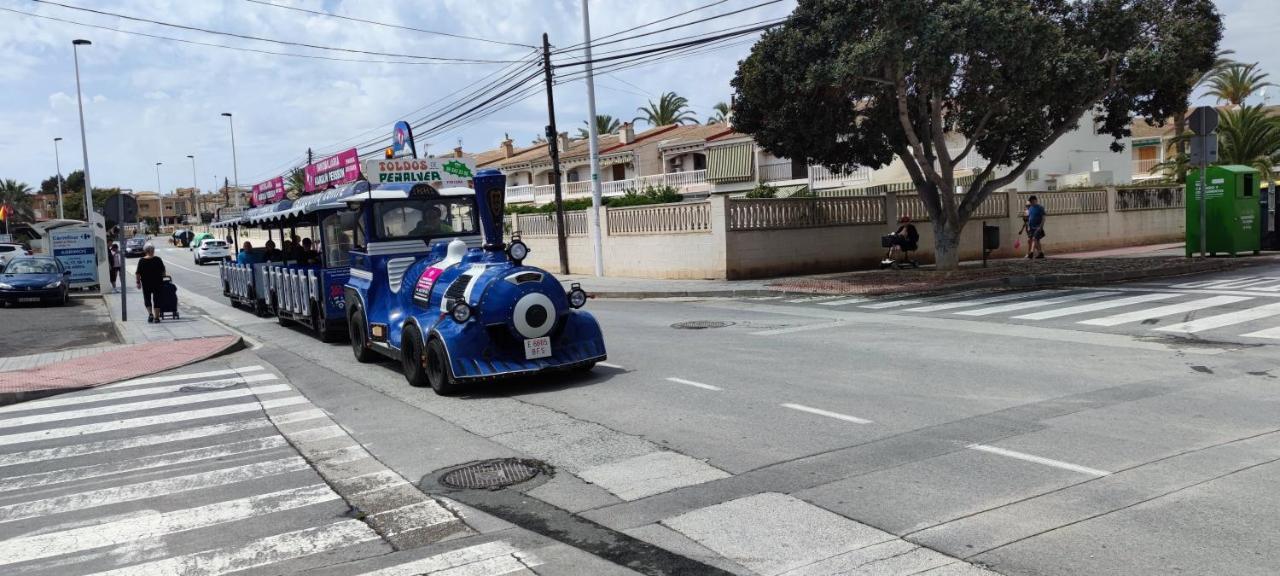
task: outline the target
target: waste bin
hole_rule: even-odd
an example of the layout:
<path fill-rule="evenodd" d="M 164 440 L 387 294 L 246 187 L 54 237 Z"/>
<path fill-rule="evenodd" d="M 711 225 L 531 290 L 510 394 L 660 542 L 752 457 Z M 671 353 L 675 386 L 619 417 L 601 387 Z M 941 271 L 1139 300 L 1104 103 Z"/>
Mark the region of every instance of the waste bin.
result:
<path fill-rule="evenodd" d="M 1242 252 L 1258 253 L 1261 248 L 1261 234 L 1262 219 L 1258 171 L 1250 167 L 1237 165 L 1209 166 L 1205 174 L 1206 230 L 1200 230 L 1200 177 L 1199 170 L 1190 171 L 1187 176 L 1186 187 L 1186 256 L 1191 256 L 1199 251 L 1201 234 L 1207 233 L 1207 250 L 1210 255 L 1227 254 L 1234 256 Z"/>

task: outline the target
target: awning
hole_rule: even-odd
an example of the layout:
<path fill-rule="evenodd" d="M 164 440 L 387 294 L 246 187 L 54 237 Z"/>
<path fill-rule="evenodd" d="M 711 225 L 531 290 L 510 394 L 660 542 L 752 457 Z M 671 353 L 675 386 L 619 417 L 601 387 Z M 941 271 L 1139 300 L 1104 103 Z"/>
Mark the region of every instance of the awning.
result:
<path fill-rule="evenodd" d="M 753 143 L 745 142 L 708 148 L 706 179 L 712 182 L 737 182 L 753 179 L 754 165 L 753 159 L 754 149 Z"/>
<path fill-rule="evenodd" d="M 304 196 L 294 201 L 285 209 L 268 214 L 260 218 L 259 222 L 281 222 L 305 218 L 309 214 L 324 210 L 338 210 L 346 207 L 346 198 L 359 194 L 365 193 L 370 189 L 370 185 L 367 181 L 361 180 L 319 193 Z"/>
<path fill-rule="evenodd" d="M 257 225 L 269 220 L 273 214 L 286 211 L 291 207 L 292 201 L 286 199 L 279 202 L 264 206 L 257 207 L 249 210 L 241 217 L 241 223 L 249 225 Z"/>

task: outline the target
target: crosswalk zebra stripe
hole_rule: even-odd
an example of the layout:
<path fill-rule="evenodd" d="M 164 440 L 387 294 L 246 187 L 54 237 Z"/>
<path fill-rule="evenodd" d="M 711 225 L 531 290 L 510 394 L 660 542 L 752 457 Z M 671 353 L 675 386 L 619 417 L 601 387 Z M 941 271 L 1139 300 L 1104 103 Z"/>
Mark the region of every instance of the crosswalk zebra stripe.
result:
<path fill-rule="evenodd" d="M 119 389 L 128 387 L 195 379 L 225 376 L 243 375 L 247 373 L 265 370 L 263 366 L 256 365 L 244 367 L 195 373 L 173 374 L 161 376 L 146 377 L 122 381 L 102 387 L 104 389 Z"/>
<path fill-rule="evenodd" d="M 0 566 L 74 553 L 136 541 L 163 537 L 172 534 L 238 521 L 261 517 L 265 515 L 338 500 L 340 497 L 325 484 L 314 484 L 195 507 L 159 513 L 154 512 L 109 522 L 0 541 Z"/>
<path fill-rule="evenodd" d="M 1106 317 L 1080 321 L 1080 324 L 1100 326 L 1116 326 L 1122 324 L 1190 312 L 1217 306 L 1245 301 L 1252 298 L 1235 296 L 1216 296 L 1209 298 L 1120 314 Z"/>
<path fill-rule="evenodd" d="M 1280 339 L 1280 327 L 1277 327 L 1246 334 L 1244 334 L 1245 337 L 1249 337 L 1273 339 Z"/>
<path fill-rule="evenodd" d="M 919 307 L 906 309 L 905 312 L 935 312 L 949 310 L 958 308 L 974 306 L 1026 298 L 1042 294 L 1042 292 L 1035 292 L 1033 293 L 1021 293 L 1005 294 L 984 298 L 947 302 Z"/>
<path fill-rule="evenodd" d="M 105 406 L 8 418 L 0 421 L 0 429 L 110 415 L 195 404 L 262 394 L 290 391 L 292 387 L 286 384 L 275 384 L 254 389 L 239 388 L 150 400 L 116 404 Z"/>
<path fill-rule="evenodd" d="M 1232 312 L 1231 312 L 1158 328 L 1156 331 L 1182 333 L 1194 333 L 1233 325 L 1280 315 L 1280 302 Z"/>
<path fill-rule="evenodd" d="M 0 407 L 0 413 L 9 413 L 30 411 L 64 406 L 81 405 L 88 403 L 180 392 L 182 388 L 216 386 L 224 384 L 249 383 L 276 380 L 276 375 L 267 373 L 217 380 L 213 380 L 148 388 L 142 388 L 112 391 L 94 394 L 76 394 L 26 402 Z"/>
<path fill-rule="evenodd" d="M 954 314 L 968 316 L 984 316 L 1033 308 L 1067 303 L 1113 295 L 1115 292 L 1084 292 L 1058 297 L 1016 302 L 972 310 L 961 311 Z"/>
<path fill-rule="evenodd" d="M 314 419 L 322 418 L 327 416 L 323 410 L 316 408 L 273 416 L 272 419 L 277 424 L 289 424 Z"/>
<path fill-rule="evenodd" d="M 229 434 L 268 427 L 272 424 L 264 419 L 246 419 L 212 425 L 134 437 L 117 440 L 100 441 L 19 452 L 0 454 L 0 467 L 67 458 L 151 446 L 196 439 L 202 439 L 224 434 Z"/>
<path fill-rule="evenodd" d="M 379 536 L 363 522 L 356 520 L 346 520 L 336 523 L 279 534 L 256 540 L 244 546 L 228 547 L 198 552 L 119 568 L 94 574 L 94 576 L 170 576 L 176 574 L 187 576 L 213 576 L 261 567 L 339 548 L 379 540 Z"/>
<path fill-rule="evenodd" d="M 157 454 L 134 459 L 114 460 L 100 464 L 76 467 L 0 479 L 0 492 L 5 492 L 38 486 L 43 487 L 68 482 L 79 481 L 116 473 L 151 469 L 174 465 L 191 463 L 263 451 L 288 446 L 287 442 L 282 436 L 275 435 L 259 438 L 180 451 Z"/>
<path fill-rule="evenodd" d="M 308 469 L 310 468 L 302 457 L 287 458 L 232 467 L 118 486 L 0 506 L 0 523 L 7 522 L 140 500 L 234 483 Z"/>
<path fill-rule="evenodd" d="M 788 303 L 812 303 L 832 300 L 840 296 L 810 296 L 808 297 L 798 298 L 787 300 Z"/>
<path fill-rule="evenodd" d="M 481 573 L 495 576 L 516 571 L 540 564 L 537 560 L 504 541 L 497 541 L 467 547 L 393 566 L 362 573 L 358 576 L 417 576 L 423 574 L 432 574 L 449 569 L 474 566 L 478 563 L 499 559 L 506 559 L 511 561 L 500 566 L 484 566 L 488 569 Z"/>
<path fill-rule="evenodd" d="M 868 298 L 846 298 L 838 300 L 824 302 L 820 302 L 819 305 L 826 306 L 838 306 L 858 303 L 867 302 Z"/>
<path fill-rule="evenodd" d="M 915 304 L 923 302 L 923 300 L 917 299 L 907 299 L 905 300 L 901 300 L 882 302 L 860 306 L 860 308 L 871 309 L 886 309 Z"/>
<path fill-rule="evenodd" d="M 129 419 L 63 427 L 8 435 L 0 435 L 0 446 L 39 441 L 65 438 L 97 433 L 110 432 L 162 424 L 168 424 L 205 418 L 227 416 L 304 403 L 308 402 L 305 397 L 298 395 L 268 400 L 260 402 L 254 401 L 205 409 L 133 418 Z"/>
<path fill-rule="evenodd" d="M 1033 320 L 1041 320 L 1105 310 L 1132 305 L 1171 299 L 1181 295 L 1172 293 L 1155 293 L 1115 299 L 1032 313 L 1013 317 L 1014 319 Z"/>

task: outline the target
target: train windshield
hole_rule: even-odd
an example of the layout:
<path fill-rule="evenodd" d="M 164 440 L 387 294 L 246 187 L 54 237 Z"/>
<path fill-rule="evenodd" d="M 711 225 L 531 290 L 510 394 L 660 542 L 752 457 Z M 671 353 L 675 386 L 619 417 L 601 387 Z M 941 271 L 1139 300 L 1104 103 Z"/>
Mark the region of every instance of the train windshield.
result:
<path fill-rule="evenodd" d="M 409 199 L 377 203 L 375 213 L 375 225 L 379 238 L 385 240 L 409 239 L 477 235 L 477 215 L 474 208 L 474 198 L 468 197 L 451 198 Z"/>

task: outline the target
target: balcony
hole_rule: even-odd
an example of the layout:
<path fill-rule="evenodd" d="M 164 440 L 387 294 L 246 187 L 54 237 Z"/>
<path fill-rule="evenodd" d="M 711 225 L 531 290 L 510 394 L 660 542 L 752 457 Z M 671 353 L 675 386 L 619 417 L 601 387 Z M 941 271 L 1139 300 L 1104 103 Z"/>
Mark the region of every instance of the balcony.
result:
<path fill-rule="evenodd" d="M 682 193 L 706 184 L 706 170 L 691 171 L 653 175 L 601 183 L 602 197 L 622 196 L 629 190 L 641 191 L 648 186 L 671 186 L 679 189 Z M 554 185 L 528 185 L 508 186 L 506 194 L 506 204 L 524 203 L 544 204 L 554 201 Z M 564 182 L 562 188 L 563 199 L 587 198 L 591 197 L 590 181 Z"/>
<path fill-rule="evenodd" d="M 847 170 L 834 172 L 822 166 L 808 166 L 806 174 L 799 177 L 794 176 L 792 164 L 789 160 L 761 163 L 759 169 L 761 182 L 770 183 L 789 181 L 812 181 L 815 189 L 832 188 L 869 184 L 871 179 L 871 172 L 868 168 L 857 166 Z"/>

